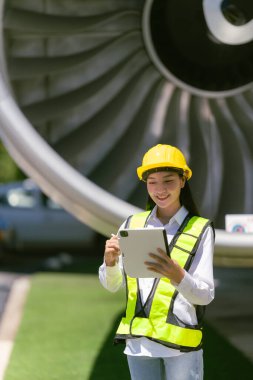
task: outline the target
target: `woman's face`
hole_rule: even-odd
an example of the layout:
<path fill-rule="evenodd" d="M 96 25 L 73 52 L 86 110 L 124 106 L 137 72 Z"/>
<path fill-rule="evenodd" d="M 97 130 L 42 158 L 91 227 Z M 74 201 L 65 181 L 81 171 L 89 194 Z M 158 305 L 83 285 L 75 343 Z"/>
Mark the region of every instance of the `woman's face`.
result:
<path fill-rule="evenodd" d="M 170 212 L 177 211 L 181 207 L 180 202 L 180 198 L 179 200 L 181 190 L 184 186 L 185 182 L 185 178 L 180 176 L 177 172 L 170 171 L 152 173 L 148 176 L 147 181 L 147 190 L 149 194 L 152 199 L 160 209 L 166 209 Z"/>

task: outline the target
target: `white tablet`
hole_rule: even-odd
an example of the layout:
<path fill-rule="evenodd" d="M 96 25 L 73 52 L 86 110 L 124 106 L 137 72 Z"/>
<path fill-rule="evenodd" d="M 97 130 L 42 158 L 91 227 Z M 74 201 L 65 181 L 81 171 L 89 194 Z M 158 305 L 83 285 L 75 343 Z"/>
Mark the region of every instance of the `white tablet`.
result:
<path fill-rule="evenodd" d="M 143 263 L 146 261 L 153 261 L 149 254 L 150 253 L 154 253 L 158 255 L 157 248 L 162 248 L 165 252 L 169 253 L 167 238 L 165 228 L 142 228 L 140 229 L 124 229 L 119 231 L 119 241 L 120 249 L 122 253 L 123 263 L 125 271 L 130 277 L 139 278 L 151 278 L 149 277 L 158 278 L 163 277 L 163 276 L 147 269 L 147 266 Z"/>

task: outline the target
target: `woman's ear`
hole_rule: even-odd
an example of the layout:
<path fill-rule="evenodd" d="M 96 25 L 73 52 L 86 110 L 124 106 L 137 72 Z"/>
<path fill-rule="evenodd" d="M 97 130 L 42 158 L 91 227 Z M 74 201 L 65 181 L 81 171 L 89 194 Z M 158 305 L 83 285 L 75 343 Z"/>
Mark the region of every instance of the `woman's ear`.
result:
<path fill-rule="evenodd" d="M 183 176 L 181 178 L 181 188 L 184 188 L 186 180 L 186 178 L 187 177 Z"/>

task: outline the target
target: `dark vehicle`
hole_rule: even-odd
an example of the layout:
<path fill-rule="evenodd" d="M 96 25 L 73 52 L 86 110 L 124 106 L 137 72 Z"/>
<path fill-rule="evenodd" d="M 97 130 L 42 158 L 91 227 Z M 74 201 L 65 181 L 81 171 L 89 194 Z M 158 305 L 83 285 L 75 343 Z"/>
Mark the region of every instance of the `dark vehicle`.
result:
<path fill-rule="evenodd" d="M 2 251 L 21 252 L 25 252 L 33 250 L 38 251 L 73 251 L 85 249 L 92 244 L 95 234 L 92 230 L 78 220 L 45 195 L 32 180 L 28 179 L 22 182 L 12 183 L 0 185 L 0 246 Z"/>

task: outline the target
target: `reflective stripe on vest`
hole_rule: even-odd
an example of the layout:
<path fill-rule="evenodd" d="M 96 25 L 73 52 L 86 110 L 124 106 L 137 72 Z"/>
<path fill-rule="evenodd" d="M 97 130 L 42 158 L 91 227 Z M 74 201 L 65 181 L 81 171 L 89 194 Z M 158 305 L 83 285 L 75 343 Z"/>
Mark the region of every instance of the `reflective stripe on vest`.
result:
<path fill-rule="evenodd" d="M 124 339 L 144 336 L 170 347 L 178 349 L 182 351 L 192 351 L 200 348 L 202 341 L 202 330 L 200 326 L 187 325 L 177 319 L 173 312 L 174 300 L 178 293 L 168 278 L 163 278 L 156 280 L 156 284 L 150 300 L 140 307 L 138 279 L 126 276 L 128 297 L 125 317 L 122 319 L 116 334 L 115 340 L 118 341 Z M 199 243 L 201 235 L 210 223 L 210 221 L 201 217 L 193 216 L 186 222 L 181 230 L 176 234 L 170 246 L 171 250 L 170 254 L 171 258 L 176 260 L 182 268 L 189 269 Z M 151 211 L 147 211 L 133 216 L 130 221 L 129 228 L 139 228 L 144 227 Z"/>

